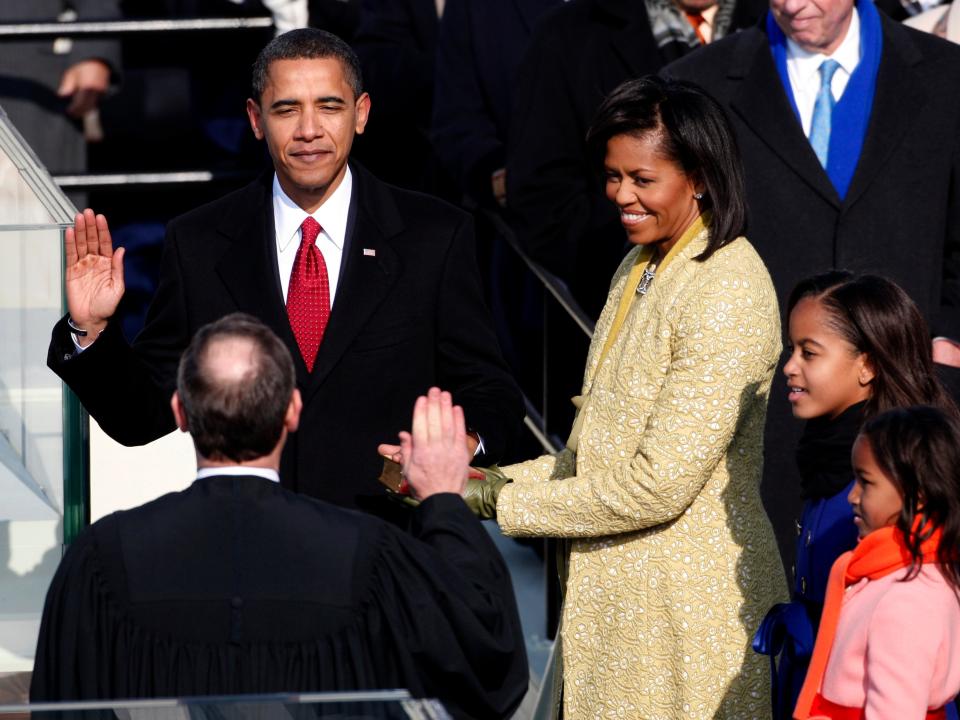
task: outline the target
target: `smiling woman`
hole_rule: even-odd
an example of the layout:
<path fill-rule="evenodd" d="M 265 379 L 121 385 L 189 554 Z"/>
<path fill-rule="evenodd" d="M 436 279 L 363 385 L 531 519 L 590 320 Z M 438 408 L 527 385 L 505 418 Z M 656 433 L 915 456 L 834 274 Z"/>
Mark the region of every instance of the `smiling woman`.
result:
<path fill-rule="evenodd" d="M 678 242 L 686 228 L 690 227 L 699 215 L 698 194 L 702 200 L 701 184 L 688 175 L 671 160 L 662 155 L 659 138 L 648 135 L 640 136 L 618 135 L 608 140 L 605 163 L 606 189 L 607 198 L 617 206 L 629 243 L 655 246 L 655 255 L 659 260 Z"/>
<path fill-rule="evenodd" d="M 602 103 L 587 137 L 599 167 L 604 169 L 608 198 L 618 206 L 627 236 L 634 245 L 616 273 L 589 352 L 577 418 L 565 451 L 502 469 L 511 482 L 500 485 L 495 513 L 506 534 L 572 538 L 561 628 L 564 717 L 762 718 L 769 715 L 767 664 L 749 649 L 750 636 L 769 606 L 787 596 L 783 570 L 759 492 L 766 401 L 780 348 L 779 312 L 773 287 L 763 262 L 745 238 L 742 176 L 734 136 L 719 106 L 693 86 L 649 77 L 624 83 Z"/>

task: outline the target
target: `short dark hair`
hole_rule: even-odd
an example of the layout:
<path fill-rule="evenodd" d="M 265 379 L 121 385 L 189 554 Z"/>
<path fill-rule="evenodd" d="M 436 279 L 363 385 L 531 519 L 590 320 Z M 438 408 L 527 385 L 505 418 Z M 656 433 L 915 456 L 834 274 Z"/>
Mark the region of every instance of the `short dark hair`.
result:
<path fill-rule="evenodd" d="M 294 365 L 289 351 L 270 329 L 254 317 L 240 313 L 234 313 L 203 327 L 196 333 L 183 355 L 178 368 L 177 387 L 182 407 L 198 453 L 205 458 L 218 461 L 244 462 L 267 455 L 274 449 L 282 434 L 286 414 L 295 385 Z M 216 345 L 233 341 L 250 348 L 249 367 L 245 368 L 241 376 L 224 378 L 210 364 L 210 352 Z"/>
<path fill-rule="evenodd" d="M 358 57 L 351 47 L 342 39 L 330 32 L 313 28 L 299 28 L 287 32 L 276 37 L 261 50 L 253 64 L 252 83 L 252 94 L 255 101 L 259 103 L 267 83 L 270 64 L 276 61 L 283 60 L 335 58 L 342 66 L 346 80 L 353 90 L 356 99 L 363 93 L 363 85 L 361 67 Z"/>
<path fill-rule="evenodd" d="M 892 408 L 914 405 L 933 405 L 952 415 L 957 415 L 957 408 L 937 377 L 933 362 L 931 340 L 927 324 L 916 305 L 903 289 L 889 279 L 874 275 L 857 276 L 847 271 L 835 270 L 802 280 L 793 290 L 788 300 L 787 317 L 803 298 L 815 298 L 827 312 L 832 329 L 852 345 L 858 353 L 866 353 L 875 374 L 863 416 L 868 417 Z"/>
<path fill-rule="evenodd" d="M 922 565 L 921 543 L 939 527 L 943 533 L 937 551 L 937 561 L 943 574 L 956 590 L 960 590 L 960 461 L 960 425 L 955 417 L 929 405 L 894 409 L 880 414 L 865 423 L 861 433 L 869 442 L 874 456 L 881 470 L 893 481 L 900 493 L 903 507 L 895 525 L 903 534 L 912 562 L 907 578 L 914 577 Z"/>
<path fill-rule="evenodd" d="M 688 175 L 697 178 L 704 186 L 704 196 L 700 203 L 701 209 L 711 211 L 709 226 L 710 237 L 707 249 L 696 258 L 704 261 L 717 250 L 743 234 L 746 226 L 746 204 L 742 164 L 733 130 L 721 106 L 695 84 L 649 75 L 622 83 L 607 96 L 595 114 L 587 134 L 588 151 L 596 168 L 602 167 L 608 141 L 622 135 L 636 137 L 657 136 L 662 154 L 676 164 Z"/>

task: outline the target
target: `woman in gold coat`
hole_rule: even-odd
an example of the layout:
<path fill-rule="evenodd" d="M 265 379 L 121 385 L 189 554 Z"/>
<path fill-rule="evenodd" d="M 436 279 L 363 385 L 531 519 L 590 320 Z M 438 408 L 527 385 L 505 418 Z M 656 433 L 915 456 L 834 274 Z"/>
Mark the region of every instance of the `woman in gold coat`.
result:
<path fill-rule="evenodd" d="M 512 482 L 495 481 L 497 522 L 507 535 L 571 538 L 561 629 L 564 718 L 727 719 L 770 717 L 767 660 L 750 650 L 750 638 L 769 607 L 787 597 L 785 578 L 771 526 L 759 499 L 763 430 L 769 388 L 781 348 L 779 314 L 774 288 L 762 260 L 742 234 L 745 215 L 742 173 L 734 136 L 719 106 L 693 86 L 650 77 L 626 82 L 604 100 L 587 138 L 603 165 L 607 197 L 618 207 L 627 238 L 634 245 L 615 275 L 590 348 L 577 417 L 568 447 L 559 453 L 501 469 Z"/>
<path fill-rule="evenodd" d="M 651 77 L 625 82 L 602 103 L 587 138 L 604 170 L 607 196 L 616 205 L 632 248 L 616 272 L 589 351 L 577 416 L 566 450 L 502 469 L 502 474 L 469 483 L 467 501 L 480 515 L 494 515 L 505 534 L 571 539 L 561 629 L 563 717 L 673 720 L 770 718 L 768 661 L 750 650 L 751 636 L 770 606 L 787 598 L 786 581 L 772 529 L 759 498 L 763 432 L 768 392 L 781 348 L 778 308 L 774 288 L 762 260 L 742 234 L 745 216 L 742 172 L 734 136 L 719 106 L 694 86 Z"/>

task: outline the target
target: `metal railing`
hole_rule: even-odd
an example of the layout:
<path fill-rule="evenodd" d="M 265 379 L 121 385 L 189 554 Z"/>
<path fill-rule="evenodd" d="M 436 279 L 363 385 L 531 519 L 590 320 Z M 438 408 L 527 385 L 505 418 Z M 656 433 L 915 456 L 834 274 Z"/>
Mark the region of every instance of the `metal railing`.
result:
<path fill-rule="evenodd" d="M 241 171 L 203 170 L 186 171 L 90 174 L 54 175 L 54 180 L 60 187 L 74 189 L 79 188 L 86 189 L 109 188 L 129 186 L 198 184 L 237 180 L 249 177 L 249 174 Z"/>
<path fill-rule="evenodd" d="M 272 17 L 248 17 L 242 18 L 155 19 L 146 20 L 62 21 L 8 24 L 0 25 L 0 38 L 26 39 L 81 36 L 114 36 L 122 34 L 145 33 L 209 31 L 226 31 L 242 29 L 261 29 L 273 27 L 274 22 Z"/>

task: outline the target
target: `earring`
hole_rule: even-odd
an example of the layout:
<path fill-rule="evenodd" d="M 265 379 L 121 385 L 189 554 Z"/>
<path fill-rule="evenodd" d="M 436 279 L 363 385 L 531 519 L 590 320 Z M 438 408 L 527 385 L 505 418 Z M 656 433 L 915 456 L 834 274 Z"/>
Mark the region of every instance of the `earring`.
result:
<path fill-rule="evenodd" d="M 693 195 L 694 199 L 698 200 L 698 201 L 703 199 L 704 195 L 703 193 L 699 192 L 698 192 Z"/>

